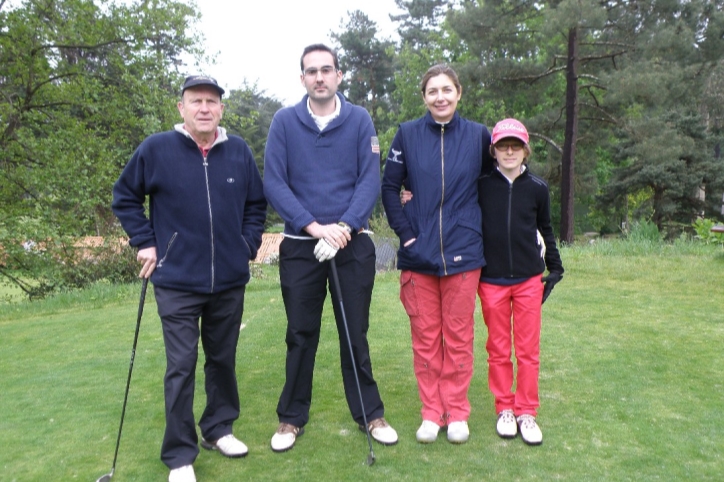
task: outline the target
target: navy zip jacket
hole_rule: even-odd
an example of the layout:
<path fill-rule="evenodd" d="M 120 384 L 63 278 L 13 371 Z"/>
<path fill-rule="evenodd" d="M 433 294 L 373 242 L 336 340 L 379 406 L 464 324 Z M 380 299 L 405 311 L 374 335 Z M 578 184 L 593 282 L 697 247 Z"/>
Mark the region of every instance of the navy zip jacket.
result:
<path fill-rule="evenodd" d="M 366 228 L 380 190 L 380 157 L 375 130 L 369 113 L 361 107 L 347 102 L 341 94 L 337 94 L 337 101 L 341 103 L 339 116 L 333 120 L 321 132 L 310 114 L 307 106 L 308 94 L 295 106 L 281 109 L 275 114 L 270 127 L 265 153 L 264 192 L 270 204 L 284 220 L 286 234 L 309 236 L 303 229 L 314 221 L 324 225 L 343 221 L 355 229 Z"/>
<path fill-rule="evenodd" d="M 481 279 L 526 279 L 544 272 L 546 268 L 551 272 L 564 273 L 550 219 L 550 205 L 548 185 L 545 181 L 529 172 L 527 168 L 511 183 L 497 168 L 479 180 L 479 196 L 483 220 L 483 236 L 485 245 L 487 265 L 482 271 Z M 541 257 L 536 230 L 541 232 L 546 247 L 545 262 Z"/>
<path fill-rule="evenodd" d="M 484 157 L 489 150 L 490 134 L 485 126 L 465 119 L 455 113 L 451 121 L 443 125 L 436 122 L 429 112 L 423 117 L 400 125 L 391 146 L 384 171 L 382 186 L 382 199 L 389 223 L 400 239 L 397 265 L 398 269 L 439 276 L 450 275 L 479 268 L 484 265 L 481 210 L 478 203 L 477 182 L 480 176 Z M 400 202 L 400 189 L 402 185 L 413 193 L 413 198 L 403 207 Z M 404 248 L 405 243 L 414 237 L 415 242 Z"/>
<path fill-rule="evenodd" d="M 205 159 L 196 143 L 179 123 L 175 130 L 152 135 L 141 143 L 114 186 L 112 208 L 130 238 L 130 244 L 140 249 L 156 246 L 158 262 L 151 278 L 155 286 L 197 293 L 215 293 L 246 284 L 250 278 L 248 262 L 255 258 L 260 245 L 266 213 L 261 177 L 248 144 L 237 136 L 226 136 L 225 129 L 218 128 L 218 136 Z M 144 214 L 145 195 L 149 196 L 150 218 Z"/>

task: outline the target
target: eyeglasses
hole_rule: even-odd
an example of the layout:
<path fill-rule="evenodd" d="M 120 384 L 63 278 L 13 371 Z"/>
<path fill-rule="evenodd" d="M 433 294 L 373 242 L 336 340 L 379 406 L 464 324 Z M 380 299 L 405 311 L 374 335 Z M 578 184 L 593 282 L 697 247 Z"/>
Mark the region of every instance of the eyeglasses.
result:
<path fill-rule="evenodd" d="M 332 66 L 324 66 L 320 68 L 314 68 L 314 67 L 306 69 L 303 72 L 304 76 L 313 78 L 317 76 L 317 74 L 321 72 L 321 74 L 325 77 L 332 74 L 332 73 L 336 72 L 336 68 Z"/>
<path fill-rule="evenodd" d="M 519 142 L 502 142 L 494 145 L 495 150 L 502 152 L 506 152 L 510 149 L 515 152 L 520 151 L 525 146 Z"/>

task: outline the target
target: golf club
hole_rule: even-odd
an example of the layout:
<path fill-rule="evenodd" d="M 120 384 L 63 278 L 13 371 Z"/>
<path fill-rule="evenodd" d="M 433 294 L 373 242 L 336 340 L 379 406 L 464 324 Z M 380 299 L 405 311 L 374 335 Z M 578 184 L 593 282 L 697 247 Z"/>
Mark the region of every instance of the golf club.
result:
<path fill-rule="evenodd" d="M 346 336 L 350 352 L 350 357 L 352 362 L 352 366 L 358 391 L 366 434 L 369 447 L 369 453 L 366 462 L 369 467 L 375 463 L 375 457 L 372 446 L 371 436 L 364 406 L 359 379 L 356 366 L 355 359 L 345 312 L 343 303 L 341 286 L 338 277 L 335 259 L 333 257 L 330 261 L 333 280 L 337 294 L 338 299 Z"/>
<path fill-rule="evenodd" d="M 126 387 L 120 423 L 111 472 L 104 475 L 97 479 L 96 482 L 110 482 L 115 470 L 122 430 L 129 390 L 135 355 L 139 332 L 148 281 L 148 278 L 143 278 L 136 326 L 132 350 L 131 354 L 129 370 Z"/>

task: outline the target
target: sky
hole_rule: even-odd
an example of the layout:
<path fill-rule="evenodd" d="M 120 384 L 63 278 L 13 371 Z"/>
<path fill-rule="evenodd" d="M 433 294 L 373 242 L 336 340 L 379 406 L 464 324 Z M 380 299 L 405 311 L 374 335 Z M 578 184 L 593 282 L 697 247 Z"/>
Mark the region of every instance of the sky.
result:
<path fill-rule="evenodd" d="M 301 84 L 299 60 L 305 46 L 315 43 L 324 43 L 331 46 L 330 31 L 341 32 L 340 23 L 348 19 L 347 11 L 360 10 L 376 23 L 381 37 L 394 38 L 394 26 L 388 15 L 400 13 L 393 0 L 317 0 L 310 2 L 270 0 L 253 1 L 245 0 L 196 0 L 202 15 L 201 24 L 197 27 L 206 38 L 205 46 L 209 53 L 217 53 L 216 65 L 200 67 L 204 74 L 213 76 L 227 90 L 241 87 L 245 78 L 252 85 L 255 81 L 259 89 L 264 91 L 267 96 L 274 97 L 285 105 L 291 105 L 299 101 L 305 92 Z M 196 73 L 190 65 L 187 74 Z"/>

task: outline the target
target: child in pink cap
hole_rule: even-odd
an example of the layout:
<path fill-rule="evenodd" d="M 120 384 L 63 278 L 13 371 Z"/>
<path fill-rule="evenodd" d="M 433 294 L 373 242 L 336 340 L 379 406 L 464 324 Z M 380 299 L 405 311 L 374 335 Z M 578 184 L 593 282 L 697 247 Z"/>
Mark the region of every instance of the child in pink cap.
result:
<path fill-rule="evenodd" d="M 495 407 L 498 417 L 496 429 L 501 438 L 514 438 L 519 431 L 524 442 L 530 445 L 542 444 L 542 433 L 536 421 L 539 398 L 538 390 L 541 314 L 541 306 L 557 282 L 561 280 L 564 271 L 551 225 L 549 192 L 547 182 L 529 172 L 526 162 L 531 153 L 527 128 L 516 119 L 503 119 L 493 129 L 490 150 L 496 161 L 493 171 L 481 177 L 479 184 L 479 201 L 482 209 L 484 253 L 487 264 L 482 270 L 478 291 L 481 301 L 484 319 L 488 329 L 486 348 L 488 352 L 489 386 L 495 398 Z M 514 346 L 517 365 L 517 378 L 516 391 L 511 390 L 515 380 L 511 353 Z M 547 268 L 549 274 L 545 277 L 541 276 Z"/>

